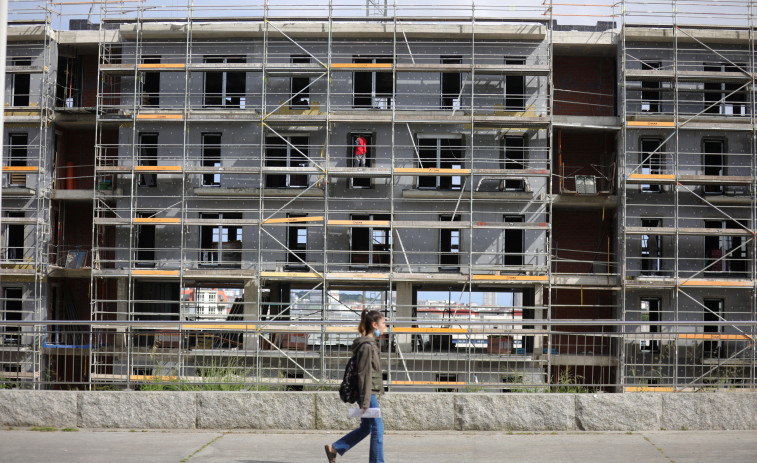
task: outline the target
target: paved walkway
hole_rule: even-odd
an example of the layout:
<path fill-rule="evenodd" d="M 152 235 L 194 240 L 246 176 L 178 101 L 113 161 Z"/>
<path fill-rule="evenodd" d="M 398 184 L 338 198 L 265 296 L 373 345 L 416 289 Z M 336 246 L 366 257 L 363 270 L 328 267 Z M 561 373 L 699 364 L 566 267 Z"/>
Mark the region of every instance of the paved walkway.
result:
<path fill-rule="evenodd" d="M 537 462 L 672 463 L 726 461 L 732 463 L 757 461 L 757 431 L 696 431 L 660 432 L 488 433 L 388 432 L 385 437 L 385 455 L 387 463 L 405 463 Z M 200 462 L 207 463 L 326 463 L 323 445 L 335 440 L 342 434 L 331 432 L 287 432 L 271 433 L 242 431 L 224 432 L 192 431 L 107 431 L 49 432 L 25 430 L 1 430 L 0 435 L 0 462 L 46 463 L 89 462 L 104 463 Z M 338 463 L 367 462 L 368 443 L 367 439 L 344 456 L 337 459 Z"/>

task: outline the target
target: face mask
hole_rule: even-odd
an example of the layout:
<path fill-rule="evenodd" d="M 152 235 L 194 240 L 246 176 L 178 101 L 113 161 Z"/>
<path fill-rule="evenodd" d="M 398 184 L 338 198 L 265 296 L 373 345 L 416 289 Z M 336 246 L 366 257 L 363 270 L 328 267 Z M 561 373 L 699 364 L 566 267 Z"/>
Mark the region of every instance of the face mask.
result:
<path fill-rule="evenodd" d="M 379 329 L 375 329 L 374 332 L 375 337 L 379 338 L 381 333 L 380 333 Z"/>

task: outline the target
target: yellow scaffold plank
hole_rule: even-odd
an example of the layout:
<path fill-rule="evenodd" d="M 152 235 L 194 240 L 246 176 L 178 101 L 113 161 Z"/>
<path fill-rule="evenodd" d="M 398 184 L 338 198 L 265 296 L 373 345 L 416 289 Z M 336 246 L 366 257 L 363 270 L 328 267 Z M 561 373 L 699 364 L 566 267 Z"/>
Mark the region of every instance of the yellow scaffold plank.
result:
<path fill-rule="evenodd" d="M 331 68 L 341 69 L 346 68 L 358 68 L 381 69 L 392 69 L 392 63 L 332 63 Z"/>
<path fill-rule="evenodd" d="M 455 334 L 464 334 L 468 332 L 468 330 L 464 328 L 429 328 L 407 327 L 397 327 L 391 331 L 396 334 L 415 333 L 432 333 Z"/>
<path fill-rule="evenodd" d="M 132 275 L 135 276 L 179 276 L 179 270 L 132 270 Z"/>
<path fill-rule="evenodd" d="M 137 120 L 183 120 L 183 114 L 139 114 L 136 116 Z"/>
<path fill-rule="evenodd" d="M 671 181 L 675 180 L 675 175 L 659 174 L 632 174 L 627 178 L 630 180 L 636 180 L 659 181 Z"/>
<path fill-rule="evenodd" d="M 675 392 L 675 388 L 671 387 L 661 387 L 639 386 L 630 386 L 624 388 L 625 392 Z"/>
<path fill-rule="evenodd" d="M 718 281 L 712 280 L 689 280 L 681 283 L 680 282 L 680 286 L 699 287 L 735 287 L 750 288 L 753 286 L 751 282 L 747 281 L 734 281 L 722 280 Z"/>
<path fill-rule="evenodd" d="M 138 67 L 140 69 L 149 69 L 153 70 L 168 69 L 184 69 L 185 65 L 182 63 L 140 63 Z"/>
<path fill-rule="evenodd" d="M 134 170 L 142 172 L 144 171 L 155 172 L 181 172 L 182 170 L 181 166 L 145 166 L 139 165 L 141 166 L 134 166 Z"/>
<path fill-rule="evenodd" d="M 422 175 L 438 175 L 442 174 L 451 175 L 466 175 L 470 174 L 470 169 L 463 169 L 441 168 L 396 168 L 395 173 L 403 174 Z"/>
<path fill-rule="evenodd" d="M 537 275 L 533 276 L 523 275 L 488 275 L 484 274 L 482 275 L 472 275 L 472 280 L 486 280 L 509 281 L 538 282 L 544 282 L 548 281 L 548 276 L 541 276 Z"/>
<path fill-rule="evenodd" d="M 323 221 L 323 216 L 316 216 L 314 217 L 299 217 L 277 218 L 271 218 L 266 220 L 262 222 L 263 224 L 286 223 L 316 222 Z"/>
<path fill-rule="evenodd" d="M 36 166 L 3 166 L 2 169 L 3 172 L 36 172 L 38 171 L 38 167 Z"/>
<path fill-rule="evenodd" d="M 133 219 L 133 223 L 146 224 L 181 224 L 181 218 L 155 218 L 139 217 Z"/>
<path fill-rule="evenodd" d="M 736 334 L 725 334 L 703 333 L 686 333 L 678 335 L 680 339 L 710 340 L 751 340 L 751 337 L 746 335 Z"/>
<path fill-rule="evenodd" d="M 626 126 L 633 127 L 675 127 L 675 122 L 671 121 L 628 121 Z"/>

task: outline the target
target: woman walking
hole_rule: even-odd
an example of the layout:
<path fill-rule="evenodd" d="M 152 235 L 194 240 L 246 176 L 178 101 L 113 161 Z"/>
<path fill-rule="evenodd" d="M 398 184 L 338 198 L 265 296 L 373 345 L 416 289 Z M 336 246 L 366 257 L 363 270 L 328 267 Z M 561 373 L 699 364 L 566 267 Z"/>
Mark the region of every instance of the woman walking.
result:
<path fill-rule="evenodd" d="M 359 393 L 358 403 L 364 412 L 369 408 L 380 408 L 376 397 L 383 393 L 382 373 L 380 363 L 378 339 L 386 330 L 385 317 L 379 312 L 375 310 L 363 310 L 358 330 L 362 336 L 356 339 L 352 345 L 352 352 L 357 354 L 358 389 Z M 382 418 L 362 418 L 360 426 L 332 444 L 326 445 L 325 449 L 329 463 L 335 463 L 337 455 L 342 455 L 370 434 L 369 463 L 384 463 L 383 450 L 383 434 L 384 430 Z"/>

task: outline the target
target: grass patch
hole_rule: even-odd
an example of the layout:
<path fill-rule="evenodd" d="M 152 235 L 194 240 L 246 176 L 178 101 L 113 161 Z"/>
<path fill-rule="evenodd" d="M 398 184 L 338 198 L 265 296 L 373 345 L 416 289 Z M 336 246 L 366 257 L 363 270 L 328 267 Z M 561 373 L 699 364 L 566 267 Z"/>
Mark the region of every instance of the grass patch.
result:
<path fill-rule="evenodd" d="M 65 432 L 77 432 L 80 430 L 77 428 L 63 428 L 62 431 Z"/>
<path fill-rule="evenodd" d="M 48 432 L 58 431 L 58 429 L 53 427 L 33 427 L 32 426 L 31 431 Z"/>

